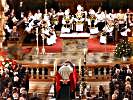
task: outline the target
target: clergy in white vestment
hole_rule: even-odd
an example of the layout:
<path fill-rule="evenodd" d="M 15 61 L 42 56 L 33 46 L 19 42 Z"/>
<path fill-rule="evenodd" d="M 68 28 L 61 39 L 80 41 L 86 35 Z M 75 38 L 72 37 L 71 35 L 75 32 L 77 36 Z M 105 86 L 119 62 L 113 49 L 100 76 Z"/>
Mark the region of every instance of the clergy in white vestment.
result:
<path fill-rule="evenodd" d="M 97 23 L 97 19 L 95 11 L 92 9 L 90 9 L 89 12 L 89 16 L 87 22 L 88 20 L 88 25 L 90 34 L 96 34 L 100 31 L 98 31 L 98 27 L 96 27 Z"/>
<path fill-rule="evenodd" d="M 62 23 L 61 33 L 70 33 L 71 28 L 72 20 L 70 13 L 70 10 L 68 9 L 66 10 L 65 11 L 65 15 L 63 16 Z"/>
<path fill-rule="evenodd" d="M 80 5 L 78 5 L 77 8 L 77 14 L 76 12 L 74 20 L 76 23 L 76 30 L 74 31 L 79 32 L 83 32 L 84 30 L 84 25 L 85 17 L 85 13 L 83 13 L 82 9 L 83 11 L 83 7 Z"/>
<path fill-rule="evenodd" d="M 90 27 L 95 27 L 96 23 L 97 25 L 97 20 L 95 11 L 92 9 L 90 9 L 88 13 L 89 13 L 88 20 L 87 19 L 89 27 L 92 28 Z"/>

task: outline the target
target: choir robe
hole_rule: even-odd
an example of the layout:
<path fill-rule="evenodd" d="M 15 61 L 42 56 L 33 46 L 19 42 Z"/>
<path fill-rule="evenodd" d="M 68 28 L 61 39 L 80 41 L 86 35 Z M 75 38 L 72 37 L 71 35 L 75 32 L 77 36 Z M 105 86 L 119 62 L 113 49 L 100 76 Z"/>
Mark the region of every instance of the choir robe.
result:
<path fill-rule="evenodd" d="M 105 12 L 100 12 L 102 13 L 98 13 L 96 14 L 97 20 L 97 25 L 95 26 L 97 26 L 99 31 L 102 31 L 103 27 L 104 29 L 105 23 L 105 17 L 106 17 L 104 13 Z"/>
<path fill-rule="evenodd" d="M 44 33 L 47 38 L 46 41 L 48 46 L 49 45 L 54 45 L 52 44 L 56 43 L 56 39 L 57 39 L 55 31 L 52 31 L 52 32 L 47 29 L 45 29 L 44 32 L 41 33 Z"/>
<path fill-rule="evenodd" d="M 110 41 L 110 37 L 113 41 L 114 40 L 113 29 L 114 31 L 114 26 L 112 26 L 106 25 L 103 29 L 103 30 L 106 34 L 106 36 L 101 36 L 100 39 L 100 43 L 102 43 L 106 44 L 108 41 L 109 39 Z"/>
<path fill-rule="evenodd" d="M 79 32 L 83 32 L 84 30 L 84 29 L 85 16 L 82 12 L 80 13 L 79 13 L 77 12 L 75 15 L 74 21 L 76 22 L 76 30 L 74 31 Z"/>
<path fill-rule="evenodd" d="M 63 24 L 61 29 L 61 33 L 70 33 L 71 29 L 72 19 L 70 15 L 67 15 L 63 17 L 62 24 Z"/>
<path fill-rule="evenodd" d="M 128 28 L 126 30 L 124 27 L 123 31 L 119 32 L 121 33 L 121 36 L 128 36 L 128 32 L 132 31 Z"/>

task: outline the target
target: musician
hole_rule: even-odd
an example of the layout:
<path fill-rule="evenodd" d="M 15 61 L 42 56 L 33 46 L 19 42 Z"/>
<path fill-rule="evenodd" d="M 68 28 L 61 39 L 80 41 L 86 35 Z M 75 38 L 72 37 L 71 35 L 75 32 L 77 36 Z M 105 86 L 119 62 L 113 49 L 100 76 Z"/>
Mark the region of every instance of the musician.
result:
<path fill-rule="evenodd" d="M 83 32 L 84 31 L 84 27 L 85 17 L 85 13 L 83 11 L 83 7 L 80 5 L 78 5 L 77 8 L 77 13 L 75 15 L 74 20 L 76 24 L 76 26 L 74 27 L 76 27 L 75 31 L 78 32 Z"/>
<path fill-rule="evenodd" d="M 68 9 L 66 10 L 65 11 L 65 15 L 63 17 L 62 24 L 63 24 L 61 29 L 61 33 L 70 33 L 71 30 L 72 18 L 70 14 L 70 10 Z"/>

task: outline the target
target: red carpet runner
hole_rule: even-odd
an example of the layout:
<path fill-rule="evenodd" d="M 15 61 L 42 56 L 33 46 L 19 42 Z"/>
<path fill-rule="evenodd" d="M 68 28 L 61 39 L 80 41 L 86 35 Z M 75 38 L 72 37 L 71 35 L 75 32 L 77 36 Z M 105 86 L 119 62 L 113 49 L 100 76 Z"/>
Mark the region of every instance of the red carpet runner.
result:
<path fill-rule="evenodd" d="M 104 45 L 106 44 L 101 44 L 99 43 L 99 39 L 97 38 L 90 38 L 92 39 L 88 39 L 88 52 L 113 52 L 114 48 L 115 50 L 115 45 L 110 44 Z M 62 45 L 63 47 L 62 39 L 61 38 L 57 38 L 57 43 L 51 46 L 45 46 L 45 51 L 48 53 L 57 53 L 62 51 Z M 32 48 L 26 48 L 22 50 L 24 51 L 22 52 L 29 53 L 30 52 Z M 39 51 L 41 52 L 42 51 L 42 47 L 40 47 Z"/>
<path fill-rule="evenodd" d="M 100 44 L 99 39 L 97 38 L 92 38 L 88 40 L 88 52 L 113 52 L 115 48 L 115 45 L 109 44 Z"/>

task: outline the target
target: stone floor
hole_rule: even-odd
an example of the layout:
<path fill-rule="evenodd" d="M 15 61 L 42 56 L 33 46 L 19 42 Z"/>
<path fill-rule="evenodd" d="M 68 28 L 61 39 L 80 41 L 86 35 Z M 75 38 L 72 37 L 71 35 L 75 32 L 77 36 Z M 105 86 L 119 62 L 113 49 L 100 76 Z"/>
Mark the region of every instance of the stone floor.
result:
<path fill-rule="evenodd" d="M 70 61 L 75 64 L 78 65 L 79 63 L 80 58 L 83 65 L 84 59 L 86 59 L 86 63 L 89 64 L 94 64 L 98 63 L 96 64 L 107 63 L 111 63 L 117 60 L 116 59 L 114 56 L 113 52 L 102 52 L 88 53 L 87 51 L 86 56 L 85 58 L 84 51 L 70 51 L 72 52 L 65 51 L 58 53 L 48 53 L 42 54 L 41 52 L 38 56 L 34 51 L 35 47 L 33 47 L 31 52 L 27 54 L 24 54 L 22 58 L 19 60 L 18 61 L 18 62 L 33 63 L 38 64 L 36 63 L 41 64 L 54 64 L 55 59 L 59 60 L 58 61 L 58 64 L 61 64 L 66 61 Z M 5 47 L 4 50 L 6 50 L 9 48 Z M 9 53 L 8 56 L 10 55 Z"/>
<path fill-rule="evenodd" d="M 58 64 L 61 64 L 66 61 L 70 61 L 75 64 L 78 65 L 80 59 L 80 57 L 82 61 L 82 65 L 84 61 L 84 57 L 85 57 L 83 53 L 84 52 L 62 52 L 60 53 L 47 53 L 43 55 L 43 54 L 38 55 L 34 54 L 36 55 L 33 54 L 25 55 L 22 60 L 18 60 L 21 62 L 31 63 L 46 64 L 53 64 L 56 59 L 58 60 Z M 115 60 L 117 59 L 114 58 L 114 54 L 112 53 L 87 53 L 86 56 L 86 63 L 89 64 L 93 64 L 98 63 L 96 64 L 105 63 L 111 63 Z"/>
<path fill-rule="evenodd" d="M 41 64 L 54 64 L 55 59 L 58 59 L 58 64 L 61 64 L 66 61 L 70 61 L 76 65 L 80 64 L 79 63 L 80 58 L 81 59 L 81 63 L 83 64 L 85 59 L 87 64 L 94 64 L 98 63 L 96 64 L 105 63 L 113 63 L 111 62 L 116 61 L 116 57 L 115 59 L 113 52 L 97 52 L 93 53 L 93 52 L 91 53 L 87 52 L 85 57 L 84 48 L 83 50 L 81 49 L 83 47 L 83 43 L 77 42 L 75 43 L 80 43 L 75 47 L 76 49 L 71 48 L 68 46 L 69 48 L 66 49 L 66 47 L 62 52 L 58 53 L 48 53 L 42 54 L 41 52 L 38 56 L 35 51 L 37 47 L 33 46 L 31 52 L 27 54 L 23 54 L 23 56 L 18 61 L 18 62 L 33 63 L 38 64 L 36 63 Z M 4 47 L 4 50 L 8 50 L 8 47 Z M 91 38 L 93 38 L 92 35 Z M 18 54 L 22 55 L 19 53 L 18 53 Z M 78 48 L 79 46 L 80 48 Z M 8 55 L 10 55 L 9 53 Z"/>

